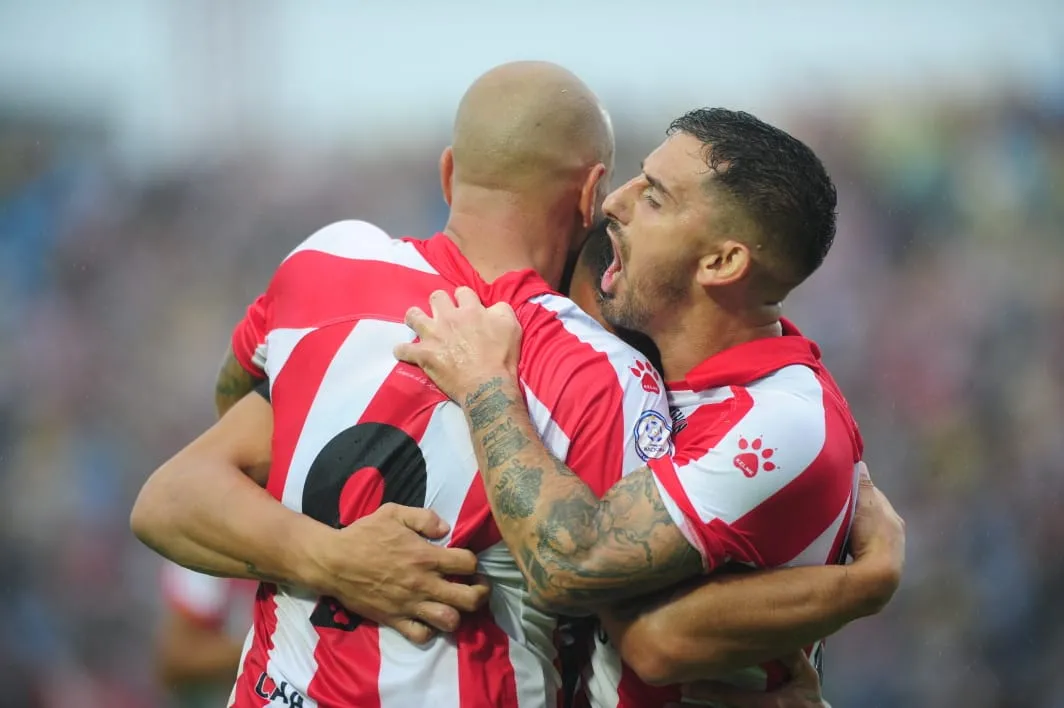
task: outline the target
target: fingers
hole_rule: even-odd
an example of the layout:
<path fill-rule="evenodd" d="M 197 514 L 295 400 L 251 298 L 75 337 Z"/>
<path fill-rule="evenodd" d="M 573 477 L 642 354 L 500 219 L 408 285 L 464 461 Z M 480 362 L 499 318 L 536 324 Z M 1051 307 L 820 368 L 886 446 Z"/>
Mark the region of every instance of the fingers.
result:
<path fill-rule="evenodd" d="M 490 586 L 483 584 L 476 584 L 470 585 L 452 582 L 438 577 L 428 584 L 425 590 L 426 595 L 436 602 L 441 603 L 463 612 L 473 612 L 480 608 L 487 600 L 490 594 Z"/>
<path fill-rule="evenodd" d="M 873 485 L 867 465 L 862 461 L 857 464 L 859 476 L 859 481 L 861 485 L 866 485 L 871 486 Z"/>
<path fill-rule="evenodd" d="M 476 292 L 467 286 L 462 286 L 456 289 L 454 296 L 459 308 L 482 307 L 482 303 Z"/>
<path fill-rule="evenodd" d="M 779 660 L 788 668 L 791 683 L 796 684 L 800 684 L 806 687 L 815 687 L 819 686 L 819 677 L 814 666 L 808 657 L 804 652 L 800 651 L 782 658 Z"/>
<path fill-rule="evenodd" d="M 397 621 L 390 625 L 394 629 L 409 641 L 415 644 L 425 644 L 438 634 L 437 630 L 419 621 L 407 619 Z"/>
<path fill-rule="evenodd" d="M 443 575 L 474 575 L 477 570 L 477 558 L 472 552 L 466 549 L 452 548 L 432 548 L 436 555 L 436 570 Z"/>
<path fill-rule="evenodd" d="M 438 539 L 443 537 L 449 532 L 450 528 L 446 521 L 441 518 L 437 513 L 429 509 L 410 507 L 390 503 L 382 506 L 381 510 L 408 528 L 429 539 Z"/>
<path fill-rule="evenodd" d="M 418 622 L 440 631 L 450 633 L 457 629 L 461 620 L 461 616 L 458 610 L 445 604 L 429 601 L 425 601 L 418 604 L 415 609 L 415 615 Z"/>
<path fill-rule="evenodd" d="M 455 303 L 451 296 L 447 291 L 441 290 L 436 290 L 429 296 L 429 303 L 432 313 L 432 319 L 436 320 L 443 314 L 455 309 Z"/>

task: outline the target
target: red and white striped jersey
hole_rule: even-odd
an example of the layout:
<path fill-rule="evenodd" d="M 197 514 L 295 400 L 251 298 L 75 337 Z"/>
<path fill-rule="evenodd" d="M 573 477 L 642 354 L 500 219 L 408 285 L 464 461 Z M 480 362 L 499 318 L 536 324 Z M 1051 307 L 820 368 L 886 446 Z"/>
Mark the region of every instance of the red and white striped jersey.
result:
<path fill-rule="evenodd" d="M 847 403 L 820 360 L 819 349 L 785 321 L 784 336 L 746 343 L 711 357 L 690 372 L 684 381 L 668 384 L 675 426 L 676 454 L 650 461 L 661 497 L 686 538 L 702 553 L 707 573 L 729 562 L 762 568 L 841 563 L 856 501 L 857 467 L 864 447 Z M 679 687 L 652 688 L 639 680 L 601 634 L 596 640 L 586 687 L 594 708 L 650 708 L 680 701 Z M 727 676 L 727 682 L 758 690 L 773 688 L 787 678 L 783 666 L 773 663 Z"/>
<path fill-rule="evenodd" d="M 444 234 L 425 241 L 395 240 L 371 224 L 347 220 L 315 233 L 284 260 L 268 287 L 233 333 L 234 354 L 250 372 L 268 377 L 274 413 L 273 460 L 267 490 L 288 507 L 340 528 L 387 502 L 431 508 L 452 525 L 442 544 L 473 549 L 494 588 L 488 608 L 463 620 L 460 630 L 421 647 L 408 643 L 398 633 L 353 616 L 335 602 L 295 587 L 262 585 L 232 704 L 240 708 L 276 706 L 487 708 L 555 706 L 561 681 L 555 666 L 555 619 L 531 607 L 525 584 L 492 519 L 464 416 L 417 368 L 395 361 L 392 348 L 415 337 L 402 318 L 412 305 L 427 309 L 430 292 L 467 284 L 487 303 L 509 301 L 525 329 L 518 371 L 532 419 L 547 446 L 600 494 L 647 459 L 670 453 L 668 410 L 660 380 L 644 374 L 645 359 L 551 289 L 534 271 L 510 273 L 487 285 Z"/>

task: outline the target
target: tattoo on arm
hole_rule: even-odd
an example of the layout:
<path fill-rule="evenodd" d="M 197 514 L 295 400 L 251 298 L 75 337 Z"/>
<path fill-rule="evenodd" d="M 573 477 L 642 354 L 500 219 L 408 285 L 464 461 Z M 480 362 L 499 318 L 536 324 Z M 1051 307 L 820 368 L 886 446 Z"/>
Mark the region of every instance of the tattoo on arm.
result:
<path fill-rule="evenodd" d="M 287 584 L 286 580 L 261 572 L 252 562 L 247 562 L 246 567 L 249 574 L 262 582 L 277 584 Z"/>
<path fill-rule="evenodd" d="M 237 360 L 231 349 L 228 350 L 221 366 L 216 380 L 215 393 L 215 405 L 219 417 L 223 415 L 234 405 L 246 395 L 254 389 L 261 379 L 255 377 L 246 371 Z"/>
<path fill-rule="evenodd" d="M 258 570 L 256 566 L 250 562 L 246 562 L 245 565 L 248 577 L 262 582 L 278 584 L 286 584 L 285 580 L 268 575 Z M 205 575 L 216 577 L 232 577 L 204 566 L 190 565 L 186 564 L 185 567 L 189 570 Z"/>
<path fill-rule="evenodd" d="M 585 483 L 546 450 L 533 429 L 519 389 L 497 377 L 487 382 L 464 402 L 486 486 L 500 531 L 521 565 L 534 596 L 549 598 L 553 609 L 564 609 L 576 613 L 590 606 L 611 603 L 642 595 L 702 572 L 702 560 L 675 525 L 660 496 L 650 470 L 644 467 L 621 480 L 600 501 Z"/>

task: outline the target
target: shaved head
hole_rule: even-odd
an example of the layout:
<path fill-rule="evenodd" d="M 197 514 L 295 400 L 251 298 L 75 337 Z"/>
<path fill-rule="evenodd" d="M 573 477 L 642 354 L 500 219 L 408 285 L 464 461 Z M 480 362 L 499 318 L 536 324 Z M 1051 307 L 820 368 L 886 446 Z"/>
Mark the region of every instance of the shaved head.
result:
<path fill-rule="evenodd" d="M 480 77 L 463 96 L 455 120 L 453 146 L 455 182 L 487 189 L 523 192 L 581 177 L 588 168 L 600 163 L 612 170 L 613 152 L 613 135 L 608 116 L 593 92 L 569 70 L 548 62 L 515 62 L 496 67 Z"/>

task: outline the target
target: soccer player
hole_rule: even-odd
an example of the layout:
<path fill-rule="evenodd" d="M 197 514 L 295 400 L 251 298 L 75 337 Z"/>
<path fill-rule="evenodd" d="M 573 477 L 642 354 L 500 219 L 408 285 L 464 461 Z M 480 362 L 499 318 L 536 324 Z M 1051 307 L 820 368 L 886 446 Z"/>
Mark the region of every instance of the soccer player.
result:
<path fill-rule="evenodd" d="M 553 705 L 558 678 L 551 663 L 553 618 L 531 605 L 517 565 L 499 542 L 460 413 L 414 369 L 395 365 L 390 347 L 411 337 L 400 321 L 407 305 L 423 303 L 440 284 L 471 283 L 484 299 L 516 303 L 528 330 L 542 337 L 524 356 L 528 399 L 543 412 L 542 433 L 573 466 L 598 470 L 587 478 L 602 490 L 643 455 L 664 453 L 662 440 L 642 439 L 633 433 L 644 412 L 667 413 L 660 392 L 626 373 L 642 359 L 552 292 L 568 255 L 594 218 L 613 141 L 592 95 L 569 74 L 540 64 L 519 64 L 488 72 L 462 100 L 453 145 L 441 162 L 444 190 L 453 210 L 447 233 L 423 243 L 393 240 L 360 221 L 340 223 L 316 233 L 286 260 L 234 336 L 234 352 L 243 368 L 268 377 L 273 410 L 260 395 L 243 398 L 218 424 L 151 476 L 135 506 L 131 525 L 142 539 L 175 560 L 223 574 L 247 573 L 281 581 L 264 585 L 236 705 L 281 701 L 303 705 L 422 704 L 430 700 L 443 705 Z M 491 610 L 467 616 L 456 634 L 417 651 L 369 618 L 416 638 L 412 617 L 452 630 L 447 603 L 410 602 L 425 579 L 410 580 L 402 561 L 416 570 L 437 569 L 407 537 L 393 534 L 370 547 L 373 514 L 360 518 L 383 500 L 433 507 L 446 522 L 422 510 L 420 528 L 432 527 L 448 545 L 475 548 L 494 585 Z M 760 586 L 767 605 L 781 596 L 803 598 L 788 627 L 821 626 L 873 601 L 882 590 L 825 574 L 813 578 L 785 573 L 721 587 L 722 604 L 739 604 Z M 735 633 L 768 642 L 749 614 L 738 613 L 746 624 Z M 565 401 L 566 389 L 586 389 L 589 400 Z M 243 475 L 247 472 L 270 490 L 267 496 Z M 389 515 L 419 511 L 386 505 Z M 784 651 L 774 644 L 764 659 Z M 261 470 L 273 459 L 268 480 Z"/>
<path fill-rule="evenodd" d="M 446 233 L 425 241 L 395 240 L 365 222 L 341 222 L 313 234 L 281 264 L 263 298 L 236 331 L 234 353 L 244 367 L 268 376 L 273 415 L 273 450 L 256 450 L 273 461 L 265 488 L 275 499 L 328 527 L 342 528 L 386 502 L 433 509 L 447 524 L 446 545 L 476 551 L 484 574 L 492 581 L 492 605 L 466 617 L 452 636 L 416 648 L 399 635 L 349 612 L 341 602 L 286 582 L 264 585 L 256 604 L 255 624 L 235 691 L 235 705 L 287 704 L 492 706 L 554 704 L 559 688 L 553 647 L 556 618 L 530 605 L 522 576 L 494 528 L 461 411 L 414 368 L 396 363 L 391 348 L 411 338 L 402 316 L 440 286 L 472 285 L 487 299 L 510 302 L 519 309 L 530 336 L 524 357 L 528 396 L 543 410 L 540 432 L 554 441 L 554 450 L 574 466 L 597 471 L 587 479 L 601 490 L 640 460 L 633 429 L 647 410 L 668 414 L 663 396 L 625 375 L 642 357 L 553 291 L 567 261 L 596 219 L 612 159 L 612 131 L 596 97 L 570 73 L 550 65 L 522 62 L 487 73 L 464 96 L 456 120 L 453 149 L 445 151 L 441 168 L 445 193 L 453 209 Z M 564 393 L 582 376 L 595 400 L 578 408 Z M 155 546 L 169 543 L 153 526 L 154 510 L 137 529 Z M 239 440 L 244 433 L 220 427 L 211 439 Z M 269 440 L 270 426 L 255 424 L 255 431 Z"/>
<path fill-rule="evenodd" d="M 162 586 L 166 612 L 157 643 L 157 664 L 160 678 L 173 698 L 173 705 L 183 708 L 214 708 L 224 704 L 230 692 L 240 657 L 242 641 L 251 623 L 254 585 L 246 581 L 207 576 L 167 562 L 162 571 Z"/>
<path fill-rule="evenodd" d="M 432 319 L 414 307 L 406 318 L 421 340 L 396 347 L 399 358 L 418 365 L 466 411 L 484 480 L 500 532 L 521 565 L 537 603 L 562 611 L 596 610 L 611 637 L 597 649 L 588 688 L 595 706 L 659 706 L 680 699 L 679 686 L 649 687 L 699 679 L 707 670 L 701 636 L 717 611 L 701 604 L 697 590 L 636 620 L 620 608 L 634 597 L 736 563 L 760 568 L 842 563 L 856 499 L 862 441 L 845 400 L 820 360 L 819 350 L 780 315 L 781 301 L 821 264 L 835 236 L 836 190 L 817 156 L 801 142 L 745 113 L 702 108 L 675 120 L 664 143 L 646 159 L 642 174 L 611 194 L 605 204 L 613 255 L 600 280 L 602 316 L 612 324 L 647 333 L 660 350 L 676 424 L 675 453 L 647 456 L 647 465 L 627 475 L 602 497 L 544 447 L 530 423 L 517 366 L 521 331 L 505 302 L 485 308 L 472 290 L 459 288 L 457 309 L 446 292 L 431 295 Z M 736 672 L 733 682 L 773 690 L 787 677 L 784 667 L 770 663 L 759 669 Z M 650 412 L 636 424 L 637 445 L 656 448 L 669 421 Z M 654 372 L 640 363 L 629 374 L 649 387 L 659 386 Z M 623 669 L 622 655 L 639 675 Z"/>

